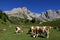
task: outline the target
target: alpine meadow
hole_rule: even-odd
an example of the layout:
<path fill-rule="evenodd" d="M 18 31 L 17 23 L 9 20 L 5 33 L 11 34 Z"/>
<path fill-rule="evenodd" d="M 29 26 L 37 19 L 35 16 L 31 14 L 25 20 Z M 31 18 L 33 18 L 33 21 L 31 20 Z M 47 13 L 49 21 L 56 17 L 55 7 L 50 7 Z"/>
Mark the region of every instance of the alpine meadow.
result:
<path fill-rule="evenodd" d="M 56 19 L 54 18 L 54 19 L 50 19 L 48 18 L 49 15 L 47 15 L 47 13 L 50 14 L 47 12 L 45 16 L 46 16 L 47 19 L 45 19 L 44 18 L 42 20 L 41 15 L 37 17 L 37 14 L 28 15 L 31 14 L 28 10 L 26 14 L 26 9 L 24 13 L 23 12 L 21 13 L 21 12 L 18 12 L 18 13 L 9 14 L 10 12 L 8 14 L 5 12 L 2 11 L 2 10 L 0 10 L 0 40 L 60 40 L 60 19 L 58 18 Z M 28 31 L 31 26 L 52 26 L 53 27 L 53 29 L 49 30 L 50 32 L 49 35 L 50 35 L 49 38 L 43 37 L 42 36 L 39 36 L 35 38 L 31 36 L 31 34 L 28 34 Z M 23 32 L 20 32 L 20 33 L 15 33 L 16 29 L 15 29 L 17 26 L 21 26 L 23 30 Z M 15 11 L 15 12 L 17 12 Z M 50 21 L 50 20 L 52 20 Z M 44 36 L 44 35 L 42 34 Z M 16 9 L 15 9 L 16 10 Z M 36 17 L 35 16 L 36 16 Z M 40 18 L 39 18 L 40 17 Z M 41 18 L 41 19 L 40 18 Z M 49 20 L 48 19 L 49 19 Z"/>

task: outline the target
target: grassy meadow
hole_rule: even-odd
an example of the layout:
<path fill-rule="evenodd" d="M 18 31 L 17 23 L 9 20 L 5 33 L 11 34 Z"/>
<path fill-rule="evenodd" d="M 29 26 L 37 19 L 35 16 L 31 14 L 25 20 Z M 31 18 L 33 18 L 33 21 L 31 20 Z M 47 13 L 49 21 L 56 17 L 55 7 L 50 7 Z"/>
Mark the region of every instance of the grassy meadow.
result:
<path fill-rule="evenodd" d="M 49 39 L 40 37 L 34 38 L 30 36 L 32 35 L 28 34 L 26 33 L 28 33 L 28 29 L 34 24 L 29 25 L 25 25 L 21 26 L 23 27 L 23 32 L 21 33 L 17 33 L 16 35 L 15 31 L 15 27 L 18 25 L 10 24 L 8 25 L 1 25 L 0 28 L 0 40 L 60 40 L 60 31 L 58 31 L 54 29 L 50 30 L 50 37 L 48 38 Z M 2 30 L 5 29 L 7 30 Z M 3 27 L 2 28 L 2 26 L 3 26 Z"/>

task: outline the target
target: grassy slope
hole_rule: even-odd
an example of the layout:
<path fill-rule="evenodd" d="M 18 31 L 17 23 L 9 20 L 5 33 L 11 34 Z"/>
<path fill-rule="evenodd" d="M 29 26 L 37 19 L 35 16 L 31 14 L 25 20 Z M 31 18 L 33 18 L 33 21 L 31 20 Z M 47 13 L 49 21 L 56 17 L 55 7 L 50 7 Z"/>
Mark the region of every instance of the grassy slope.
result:
<path fill-rule="evenodd" d="M 60 26 L 60 18 L 59 20 L 51 21 L 45 22 L 40 25 L 49 25 L 54 27 L 55 26 Z"/>
<path fill-rule="evenodd" d="M 58 31 L 54 29 L 50 30 L 50 38 L 49 39 L 40 37 L 34 38 L 30 36 L 32 35 L 28 34 L 27 33 L 29 28 L 33 25 L 40 25 L 38 24 L 28 24 L 28 23 L 23 25 L 23 31 L 25 32 L 21 33 L 15 34 L 15 27 L 18 25 L 22 25 L 20 24 L 11 24 L 8 20 L 5 24 L 4 21 L 0 20 L 0 40 L 60 40 L 60 31 Z M 6 31 L 3 31 L 3 29 L 6 29 Z"/>
<path fill-rule="evenodd" d="M 12 25 L 8 26 L 9 27 L 5 26 L 6 30 L 7 31 L 4 31 L 0 32 L 0 40 L 60 40 L 60 32 L 55 30 L 54 29 L 50 30 L 50 38 L 49 39 L 45 38 L 38 37 L 36 38 L 31 37 L 31 35 L 26 33 L 28 32 L 28 30 L 30 26 L 31 25 L 27 25 L 23 26 L 23 31 L 25 32 L 16 34 L 14 33 L 15 31 L 15 27 L 18 25 Z"/>

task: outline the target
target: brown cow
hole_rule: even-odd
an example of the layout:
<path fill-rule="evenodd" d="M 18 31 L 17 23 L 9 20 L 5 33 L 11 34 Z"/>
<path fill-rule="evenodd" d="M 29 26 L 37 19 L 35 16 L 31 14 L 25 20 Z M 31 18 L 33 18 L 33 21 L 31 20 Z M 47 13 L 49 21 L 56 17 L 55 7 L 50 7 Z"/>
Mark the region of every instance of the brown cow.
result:
<path fill-rule="evenodd" d="M 39 30 L 39 26 L 33 26 L 29 29 L 28 33 L 30 33 L 34 36 L 32 37 L 37 37 L 38 35 L 37 30 Z"/>
<path fill-rule="evenodd" d="M 49 30 L 54 27 L 48 26 L 40 26 L 39 29 L 38 33 L 41 33 L 39 34 L 44 33 L 45 34 L 48 39 L 49 37 Z"/>
<path fill-rule="evenodd" d="M 49 30 L 54 27 L 48 26 L 33 26 L 31 27 L 29 32 L 33 34 L 33 37 L 37 37 L 39 35 L 37 34 L 45 33 L 46 37 L 49 38 Z"/>
<path fill-rule="evenodd" d="M 41 33 L 45 33 L 46 37 L 49 38 L 49 30 L 52 28 L 49 26 L 41 26 L 40 25 L 39 30 L 40 35 Z"/>

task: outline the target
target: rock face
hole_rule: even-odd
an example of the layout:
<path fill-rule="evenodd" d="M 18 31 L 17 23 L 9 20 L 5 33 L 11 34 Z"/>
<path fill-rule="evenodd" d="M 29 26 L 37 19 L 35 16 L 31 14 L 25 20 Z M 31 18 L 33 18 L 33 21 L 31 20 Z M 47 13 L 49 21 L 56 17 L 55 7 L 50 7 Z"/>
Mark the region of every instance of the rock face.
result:
<path fill-rule="evenodd" d="M 30 20 L 32 20 L 32 18 L 37 18 L 41 15 L 39 13 L 39 15 L 35 13 L 32 12 L 25 7 L 21 7 L 23 8 L 15 8 L 10 11 L 5 11 L 5 12 L 9 17 L 14 16 L 15 17 L 24 18 L 22 19 L 26 18 Z"/>
<path fill-rule="evenodd" d="M 54 19 L 59 19 L 60 17 L 60 11 L 48 10 L 40 15 L 42 15 L 42 18 L 47 19 L 49 21 L 56 20 Z"/>
<path fill-rule="evenodd" d="M 21 7 L 23 8 L 15 8 L 10 11 L 4 11 L 9 17 L 14 16 L 15 17 L 24 18 L 22 19 L 26 18 L 30 20 L 34 19 L 32 18 L 37 18 L 42 21 L 44 22 L 49 21 L 56 20 L 54 19 L 59 19 L 60 17 L 60 10 L 57 11 L 53 10 L 48 10 L 45 12 L 39 13 L 41 14 L 37 13 L 37 14 L 33 12 L 32 12 L 25 7 Z"/>

